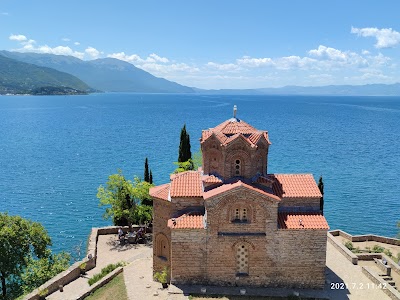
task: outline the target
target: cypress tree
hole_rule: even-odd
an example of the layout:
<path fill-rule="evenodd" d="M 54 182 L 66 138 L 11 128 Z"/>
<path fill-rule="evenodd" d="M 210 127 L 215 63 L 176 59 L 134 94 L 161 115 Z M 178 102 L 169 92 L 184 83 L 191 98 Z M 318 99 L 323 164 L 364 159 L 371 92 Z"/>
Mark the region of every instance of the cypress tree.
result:
<path fill-rule="evenodd" d="M 180 139 L 179 154 L 178 158 L 178 162 L 185 162 L 192 158 L 190 142 L 190 137 L 186 130 L 186 125 L 185 123 L 183 127 L 181 130 Z"/>
<path fill-rule="evenodd" d="M 320 199 L 320 209 L 323 215 L 324 203 L 324 185 L 322 176 L 320 176 L 318 184 L 318 187 L 322 195 L 322 197 Z"/>
<path fill-rule="evenodd" d="M 148 159 L 147 156 L 145 160 L 144 175 L 144 181 L 149 182 L 150 182 L 149 168 L 148 165 Z"/>
<path fill-rule="evenodd" d="M 150 169 L 149 182 L 151 184 L 153 184 L 153 177 L 152 172 Z"/>

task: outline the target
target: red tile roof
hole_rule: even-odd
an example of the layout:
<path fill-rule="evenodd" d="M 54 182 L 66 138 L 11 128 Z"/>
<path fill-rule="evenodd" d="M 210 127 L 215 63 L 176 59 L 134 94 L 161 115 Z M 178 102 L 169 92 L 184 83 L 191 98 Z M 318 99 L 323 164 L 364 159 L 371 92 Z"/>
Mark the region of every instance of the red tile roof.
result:
<path fill-rule="evenodd" d="M 282 198 L 305 198 L 309 197 L 311 198 L 318 197 L 322 197 L 317 185 L 312 174 L 273 174 L 269 176 L 274 179 L 275 179 L 275 183 L 273 185 L 274 193 L 278 196 Z"/>
<path fill-rule="evenodd" d="M 201 173 L 197 171 L 187 171 L 185 172 L 179 173 L 171 176 L 171 180 L 170 197 L 201 197 L 203 194 L 203 184 L 201 178 Z"/>
<path fill-rule="evenodd" d="M 150 188 L 149 192 L 150 196 L 156 198 L 169 201 L 169 194 L 170 184 L 168 183 L 169 184 L 165 184 L 158 186 Z"/>
<path fill-rule="evenodd" d="M 215 127 L 214 130 L 215 131 L 221 132 L 226 135 L 234 134 L 238 133 L 245 134 L 251 134 L 258 131 L 257 130 L 257 129 L 242 120 L 236 118 L 232 118 L 228 120 Z"/>
<path fill-rule="evenodd" d="M 206 183 L 222 183 L 222 180 L 217 177 L 213 175 L 203 175 L 202 178 L 203 182 Z"/>
<path fill-rule="evenodd" d="M 238 137 L 242 137 L 248 142 L 252 145 L 256 145 L 262 136 L 270 145 L 268 137 L 268 133 L 265 131 L 260 131 L 255 128 L 242 120 L 236 118 L 232 118 L 209 130 L 203 130 L 202 133 L 201 142 L 205 141 L 213 135 L 219 140 L 222 145 L 227 145 Z"/>
<path fill-rule="evenodd" d="M 328 224 L 325 218 L 322 214 L 316 213 L 278 213 L 278 222 L 279 228 L 284 229 L 321 229 L 328 230 L 329 228 Z"/>
<path fill-rule="evenodd" d="M 275 195 L 269 193 L 261 189 L 251 185 L 245 183 L 239 180 L 238 182 L 228 184 L 224 184 L 218 187 L 203 193 L 204 200 L 220 194 L 234 189 L 237 188 L 243 187 L 247 189 L 252 190 L 265 195 L 278 201 L 282 200 L 281 199 Z"/>
<path fill-rule="evenodd" d="M 202 215 L 186 215 L 186 214 L 177 218 L 173 218 L 168 220 L 168 227 L 172 228 L 173 229 L 204 229 L 205 227 L 204 216 Z"/>

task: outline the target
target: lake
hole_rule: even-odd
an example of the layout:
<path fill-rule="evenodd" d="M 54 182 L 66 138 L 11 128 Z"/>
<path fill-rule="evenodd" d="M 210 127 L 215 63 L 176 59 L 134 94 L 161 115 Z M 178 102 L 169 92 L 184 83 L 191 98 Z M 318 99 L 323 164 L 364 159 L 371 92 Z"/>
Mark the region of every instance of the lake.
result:
<path fill-rule="evenodd" d="M 53 239 L 53 249 L 70 251 L 81 242 L 84 247 L 91 228 L 111 224 L 101 218 L 105 208 L 99 208 L 96 196 L 98 186 L 106 182 L 108 176 L 122 169 L 125 176 L 132 179 L 135 174 L 143 178 L 144 160 L 148 156 L 155 183 L 160 184 L 169 182 L 169 175 L 175 168 L 173 162 L 177 160 L 180 130 L 185 122 L 190 135 L 193 152 L 199 151 L 201 130 L 213 127 L 232 117 L 233 105 L 238 105 L 238 117 L 259 129 L 268 130 L 271 142 L 268 173 L 312 173 L 317 181 L 322 174 L 325 185 L 325 215 L 332 230 L 339 228 L 353 234 L 371 233 L 380 235 L 395 236 L 397 232 L 396 224 L 400 217 L 399 199 L 400 191 L 399 177 L 400 165 L 400 97 L 254 96 L 216 96 L 181 94 L 117 94 L 109 93 L 84 96 L 0 96 L 0 211 L 16 214 L 43 223 Z"/>

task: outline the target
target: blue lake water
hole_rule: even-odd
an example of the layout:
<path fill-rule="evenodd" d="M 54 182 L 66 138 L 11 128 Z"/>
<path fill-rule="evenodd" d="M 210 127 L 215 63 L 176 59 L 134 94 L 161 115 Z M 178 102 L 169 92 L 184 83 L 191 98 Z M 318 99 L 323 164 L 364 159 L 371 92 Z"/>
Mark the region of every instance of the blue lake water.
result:
<path fill-rule="evenodd" d="M 147 155 L 156 185 L 166 183 L 175 167 L 172 162 L 177 160 L 180 129 L 185 122 L 191 137 L 193 152 L 198 150 L 201 130 L 213 127 L 231 117 L 234 103 L 238 106 L 238 117 L 260 129 L 268 130 L 271 142 L 268 173 L 313 173 L 316 179 L 323 174 L 325 186 L 325 215 L 332 229 L 340 228 L 353 234 L 371 233 L 393 237 L 397 232 L 396 223 L 400 218 L 399 198 L 400 192 L 399 176 L 400 166 L 400 97 L 321 97 L 277 96 L 223 96 L 140 94 L 96 94 L 87 96 L 30 96 L 0 97 L 0 211 L 16 214 L 43 223 L 53 239 L 54 249 L 70 251 L 82 241 L 85 246 L 91 227 L 111 224 L 102 219 L 103 208 L 98 208 L 97 187 L 107 181 L 107 177 L 119 168 L 131 179 L 135 173 L 143 178 L 144 159 Z"/>

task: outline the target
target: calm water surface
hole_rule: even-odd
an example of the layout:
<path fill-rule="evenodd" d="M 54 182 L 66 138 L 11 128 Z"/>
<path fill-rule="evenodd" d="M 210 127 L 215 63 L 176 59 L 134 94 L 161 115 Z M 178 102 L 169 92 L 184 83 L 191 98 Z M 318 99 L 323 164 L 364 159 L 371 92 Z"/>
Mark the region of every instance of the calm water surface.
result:
<path fill-rule="evenodd" d="M 143 177 L 144 158 L 148 157 L 156 184 L 166 183 L 174 167 L 172 162 L 177 160 L 180 130 L 185 122 L 190 135 L 194 152 L 198 150 L 201 130 L 213 127 L 231 117 L 233 104 L 238 104 L 238 117 L 258 128 L 268 130 L 271 142 L 269 158 L 269 173 L 313 173 L 316 179 L 323 174 L 325 185 L 325 214 L 332 229 L 340 228 L 353 234 L 368 233 L 393 236 L 397 233 L 396 223 L 400 218 L 399 198 L 400 192 L 399 176 L 400 164 L 400 97 L 309 97 L 287 96 L 226 96 L 139 94 L 96 94 L 88 96 L 46 96 L 0 97 L 0 211 L 21 215 L 44 224 L 53 239 L 54 249 L 70 251 L 83 240 L 84 246 L 91 227 L 111 224 L 102 219 L 103 209 L 98 207 L 97 190 L 98 186 L 105 183 L 109 174 L 115 173 L 119 167 L 129 179 L 135 174 Z"/>

